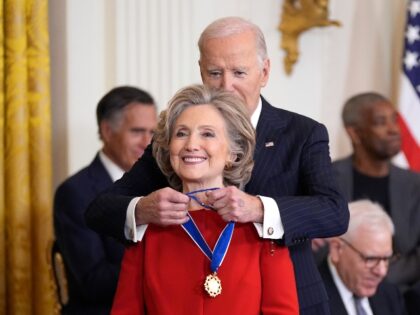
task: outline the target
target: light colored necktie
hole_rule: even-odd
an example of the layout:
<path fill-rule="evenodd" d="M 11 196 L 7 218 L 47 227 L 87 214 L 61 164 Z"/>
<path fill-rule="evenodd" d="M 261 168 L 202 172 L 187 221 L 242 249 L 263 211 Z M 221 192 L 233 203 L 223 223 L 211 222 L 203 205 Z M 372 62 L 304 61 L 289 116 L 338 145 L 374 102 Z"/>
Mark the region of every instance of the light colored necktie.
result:
<path fill-rule="evenodd" d="M 358 315 L 367 315 L 367 313 L 363 307 L 361 302 L 361 298 L 357 296 L 353 295 L 355 305 L 356 313 Z"/>

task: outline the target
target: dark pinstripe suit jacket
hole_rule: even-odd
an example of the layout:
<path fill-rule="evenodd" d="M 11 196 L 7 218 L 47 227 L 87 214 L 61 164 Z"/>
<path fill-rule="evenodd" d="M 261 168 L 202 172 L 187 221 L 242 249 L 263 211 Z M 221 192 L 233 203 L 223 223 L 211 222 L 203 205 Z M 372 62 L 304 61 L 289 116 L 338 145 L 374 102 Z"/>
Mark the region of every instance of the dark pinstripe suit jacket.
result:
<path fill-rule="evenodd" d="M 306 117 L 271 106 L 263 99 L 261 115 L 257 127 L 257 144 L 255 154 L 255 165 L 251 180 L 245 188 L 248 193 L 257 194 L 274 198 L 278 205 L 285 230 L 283 242 L 289 247 L 295 270 L 301 314 L 328 314 L 327 296 L 311 252 L 310 238 L 327 237 L 344 233 L 347 229 L 349 216 L 347 205 L 336 187 L 329 156 L 328 135 L 324 126 Z M 89 225 L 95 229 L 122 239 L 127 206 L 133 196 L 145 195 L 168 184 L 156 165 L 149 148 L 143 156 L 123 178 L 114 185 L 110 193 L 101 195 L 88 209 L 86 216 Z M 266 146 L 267 142 L 273 142 L 274 145 Z"/>

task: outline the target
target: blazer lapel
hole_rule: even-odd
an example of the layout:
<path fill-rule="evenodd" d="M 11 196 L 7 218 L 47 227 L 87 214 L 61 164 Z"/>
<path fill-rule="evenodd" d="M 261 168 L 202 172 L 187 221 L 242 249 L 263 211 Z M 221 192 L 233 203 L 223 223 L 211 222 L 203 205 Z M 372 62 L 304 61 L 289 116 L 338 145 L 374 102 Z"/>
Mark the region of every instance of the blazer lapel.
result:
<path fill-rule="evenodd" d="M 265 172 L 261 170 L 269 167 L 270 161 L 274 157 L 273 155 L 278 150 L 281 145 L 281 141 L 280 136 L 286 124 L 286 122 L 272 106 L 262 97 L 262 108 L 260 117 L 258 121 L 256 132 L 256 145 L 254 155 L 254 166 L 252 179 L 247 186 L 248 188 L 253 186 L 257 182 L 256 179 L 261 177 Z"/>
<path fill-rule="evenodd" d="M 92 190 L 98 194 L 99 193 L 103 191 L 112 185 L 112 180 L 110 176 L 106 170 L 99 157 L 98 153 L 95 158 L 89 166 L 89 175 L 91 178 Z"/>
<path fill-rule="evenodd" d="M 411 191 L 407 187 L 406 179 L 404 175 L 402 175 L 401 170 L 391 164 L 390 170 L 389 185 L 390 214 L 396 229 L 398 232 L 398 238 L 394 238 L 394 249 L 397 251 L 408 252 L 417 245 L 413 244 L 417 241 L 413 237 L 413 230 L 406 227 L 410 219 L 411 211 L 409 211 L 410 201 L 414 199 L 410 195 Z"/>
<path fill-rule="evenodd" d="M 334 315 L 348 315 L 344 303 L 338 290 L 334 282 L 332 275 L 328 266 L 327 259 L 324 259 L 320 265 L 319 270 L 323 280 L 329 299 L 331 314 Z"/>
<path fill-rule="evenodd" d="M 405 198 L 402 188 L 405 186 L 403 181 L 399 180 L 401 179 L 398 175 L 394 166 L 392 165 L 391 164 L 390 169 L 389 187 L 390 201 L 390 213 L 394 220 L 395 220 L 394 216 L 398 213 L 398 210 L 404 202 L 404 198 Z"/>
<path fill-rule="evenodd" d="M 387 301 L 383 301 L 378 295 L 374 295 L 373 297 L 369 298 L 369 303 L 371 308 L 374 315 L 392 315 L 387 303 L 384 303 Z"/>
<path fill-rule="evenodd" d="M 347 200 L 351 201 L 353 198 L 353 175 L 352 156 L 350 156 L 343 160 L 341 166 L 338 170 L 339 172 L 338 181 L 343 192 Z"/>

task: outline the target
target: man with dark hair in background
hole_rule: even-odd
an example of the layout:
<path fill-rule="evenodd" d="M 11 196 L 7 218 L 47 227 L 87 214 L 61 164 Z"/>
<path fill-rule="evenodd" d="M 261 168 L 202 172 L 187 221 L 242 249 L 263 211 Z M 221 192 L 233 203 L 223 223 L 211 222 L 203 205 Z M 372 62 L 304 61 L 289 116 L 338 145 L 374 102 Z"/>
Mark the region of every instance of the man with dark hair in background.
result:
<path fill-rule="evenodd" d="M 157 122 L 157 111 L 152 97 L 146 92 L 137 88 L 128 86 L 123 86 L 111 89 L 99 102 L 96 111 L 99 135 L 103 145 L 91 164 L 66 180 L 59 186 L 55 194 L 54 203 L 54 222 L 56 241 L 63 258 L 66 269 L 69 295 L 69 303 L 63 306 L 62 314 L 88 315 L 102 315 L 109 314 L 117 283 L 123 251 L 123 245 L 108 237 L 100 235 L 87 227 L 84 220 L 84 212 L 88 204 L 101 192 L 110 186 L 126 172 L 143 153 L 145 149 L 150 142 Z"/>

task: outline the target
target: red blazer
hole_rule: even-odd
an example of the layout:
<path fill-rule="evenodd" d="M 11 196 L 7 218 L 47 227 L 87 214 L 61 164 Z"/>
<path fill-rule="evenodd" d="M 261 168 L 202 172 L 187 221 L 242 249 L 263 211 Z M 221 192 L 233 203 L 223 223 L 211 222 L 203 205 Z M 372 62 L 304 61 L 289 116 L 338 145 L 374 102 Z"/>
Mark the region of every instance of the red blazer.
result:
<path fill-rule="evenodd" d="M 150 225 L 147 230 L 143 241 L 126 249 L 122 264 L 122 268 L 111 314 L 115 315 L 132 314 L 165 315 L 236 314 L 247 315 L 270 314 L 294 315 L 299 313 L 293 266 L 289 254 L 288 249 L 268 240 L 262 240 L 258 235 L 253 224 L 240 224 L 236 223 L 229 249 L 217 273 L 222 283 L 222 293 L 215 297 L 210 297 L 204 289 L 205 277 L 210 274 L 210 262 L 197 246 L 180 226 L 161 227 Z M 211 249 L 213 247 L 226 224 L 217 213 L 206 210 L 190 212 Z"/>

